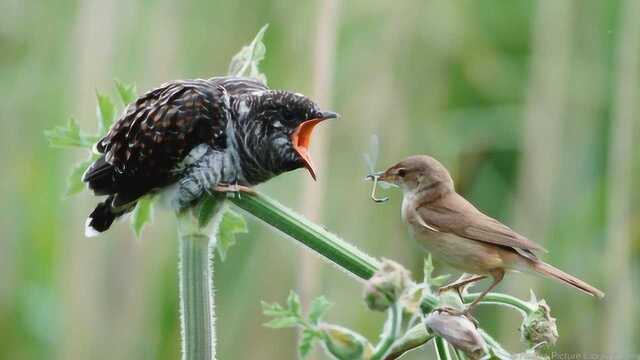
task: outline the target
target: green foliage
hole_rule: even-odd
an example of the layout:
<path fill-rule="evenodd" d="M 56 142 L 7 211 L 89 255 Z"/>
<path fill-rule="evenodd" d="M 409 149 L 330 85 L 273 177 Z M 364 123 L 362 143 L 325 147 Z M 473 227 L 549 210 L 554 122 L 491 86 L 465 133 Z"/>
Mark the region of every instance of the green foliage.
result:
<path fill-rule="evenodd" d="M 109 96 L 96 92 L 97 102 L 96 114 L 98 119 L 98 131 L 99 135 L 103 135 L 107 133 L 114 121 L 116 115 L 116 111 L 115 106 Z"/>
<path fill-rule="evenodd" d="M 308 315 L 308 319 L 305 319 L 301 311 L 300 299 L 297 293 L 291 290 L 286 302 L 288 307 L 284 307 L 277 303 L 270 304 L 262 301 L 263 314 L 273 318 L 263 325 L 275 329 L 284 328 L 298 327 L 302 329 L 302 333 L 298 349 L 301 359 L 307 357 L 316 341 L 325 339 L 324 334 L 320 327 L 322 318 L 331 305 L 326 298 L 320 297 L 313 300 Z"/>
<path fill-rule="evenodd" d="M 139 199 L 138 200 L 131 219 L 131 226 L 137 238 L 139 238 L 145 225 L 151 222 L 153 217 L 153 205 L 154 195 L 146 195 Z"/>
<path fill-rule="evenodd" d="M 439 287 L 445 284 L 447 279 L 450 277 L 450 274 L 445 274 L 435 277 L 433 277 L 434 266 L 433 265 L 431 254 L 428 254 L 427 258 L 424 260 L 424 264 L 423 268 L 424 276 L 423 280 L 425 284 L 436 287 Z"/>
<path fill-rule="evenodd" d="M 67 148 L 71 147 L 90 148 L 97 141 L 98 136 L 88 135 L 81 131 L 78 125 L 74 119 L 70 118 L 65 126 L 58 126 L 48 130 L 45 130 L 45 135 L 48 140 L 50 146 L 54 147 Z"/>
<path fill-rule="evenodd" d="M 222 219 L 218 230 L 217 251 L 222 261 L 224 261 L 226 257 L 229 248 L 236 243 L 236 234 L 244 233 L 248 232 L 246 221 L 243 216 L 232 210 L 227 209 L 222 216 Z"/>
<path fill-rule="evenodd" d="M 243 47 L 232 59 L 229 66 L 228 74 L 230 75 L 253 78 L 258 80 L 265 84 L 267 83 L 266 77 L 259 69 L 260 62 L 264 59 L 266 52 L 266 48 L 262 40 L 269 24 L 265 24 L 259 31 L 253 40 L 249 45 Z"/>
<path fill-rule="evenodd" d="M 117 92 L 122 103 L 125 107 L 129 104 L 133 102 L 138 97 L 137 93 L 137 89 L 135 84 L 127 84 L 120 81 L 116 79 L 114 80 Z"/>
<path fill-rule="evenodd" d="M 95 156 L 91 155 L 90 158 L 75 165 L 72 171 L 67 180 L 67 188 L 65 194 L 66 196 L 70 196 L 78 193 L 85 189 L 85 185 L 82 180 L 82 176 L 95 159 Z"/>

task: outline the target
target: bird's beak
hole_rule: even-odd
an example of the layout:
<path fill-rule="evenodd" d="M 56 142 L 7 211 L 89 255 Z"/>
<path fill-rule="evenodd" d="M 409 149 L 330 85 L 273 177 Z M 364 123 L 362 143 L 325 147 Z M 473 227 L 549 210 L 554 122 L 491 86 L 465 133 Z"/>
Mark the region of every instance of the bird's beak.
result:
<path fill-rule="evenodd" d="M 291 136 L 293 147 L 303 160 L 305 166 L 314 180 L 316 180 L 316 172 L 309 153 L 309 148 L 312 132 L 315 126 L 324 120 L 337 118 L 340 116 L 336 113 L 327 111 L 322 113 L 319 117 L 302 122 L 294 131 Z"/>

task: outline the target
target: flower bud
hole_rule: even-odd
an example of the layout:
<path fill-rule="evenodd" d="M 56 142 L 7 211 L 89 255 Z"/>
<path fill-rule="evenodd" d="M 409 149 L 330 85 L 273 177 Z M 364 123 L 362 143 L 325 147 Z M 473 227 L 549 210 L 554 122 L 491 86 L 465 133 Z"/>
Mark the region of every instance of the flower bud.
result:
<path fill-rule="evenodd" d="M 404 354 L 409 351 L 417 348 L 428 342 L 433 336 L 423 324 L 417 324 L 406 332 L 401 338 L 396 341 L 390 349 L 386 357 L 392 359 L 400 358 Z"/>
<path fill-rule="evenodd" d="M 434 333 L 443 338 L 454 347 L 462 351 L 472 359 L 478 359 L 486 354 L 486 345 L 481 335 L 472 321 L 465 316 L 461 315 L 452 315 L 444 311 L 437 310 L 430 313 L 425 320 L 425 324 L 427 328 L 431 329 Z"/>
<path fill-rule="evenodd" d="M 554 345 L 558 338 L 558 332 L 555 318 L 551 317 L 550 312 L 550 308 L 543 299 L 539 301 L 536 301 L 537 308 L 525 318 L 520 328 L 522 338 L 528 342 L 531 346 L 535 346 L 539 344 Z"/>
<path fill-rule="evenodd" d="M 338 359 L 367 359 L 371 357 L 373 353 L 373 346 L 361 335 L 341 326 L 326 324 L 320 324 L 319 329 L 324 335 L 324 345 L 327 351 Z"/>
<path fill-rule="evenodd" d="M 381 267 L 366 283 L 364 293 L 365 301 L 369 309 L 376 311 L 384 311 L 393 303 L 397 301 L 406 288 L 411 282 L 410 275 L 407 270 L 397 263 L 384 258 Z"/>

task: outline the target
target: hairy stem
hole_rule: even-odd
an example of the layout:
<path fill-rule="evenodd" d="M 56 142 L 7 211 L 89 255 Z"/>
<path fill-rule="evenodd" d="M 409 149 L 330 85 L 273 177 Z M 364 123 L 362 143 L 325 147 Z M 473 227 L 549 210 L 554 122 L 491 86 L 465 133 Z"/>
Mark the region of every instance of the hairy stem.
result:
<path fill-rule="evenodd" d="M 389 307 L 388 324 L 387 332 L 385 333 L 384 337 L 376 347 L 375 351 L 370 360 L 375 360 L 382 359 L 383 357 L 389 350 L 398 336 L 402 321 L 402 310 L 401 305 L 396 302 Z"/>
<path fill-rule="evenodd" d="M 182 360 L 210 360 L 215 359 L 215 350 L 216 340 L 214 322 L 215 324 L 212 254 L 216 242 L 215 235 L 209 237 L 208 233 L 215 234 L 217 231 L 206 231 L 199 226 L 198 219 L 191 209 L 178 214 L 179 254 L 179 295 L 181 318 Z M 216 219 L 222 212 L 222 201 L 216 210 Z M 219 221 L 215 220 L 210 226 L 215 230 L 219 225 Z"/>
<path fill-rule="evenodd" d="M 249 195 L 243 194 L 230 197 L 230 201 L 236 205 L 302 243 L 335 264 L 362 279 L 366 280 L 370 278 L 379 267 L 379 261 L 369 256 L 330 232 L 306 219 L 300 215 L 262 194 Z"/>

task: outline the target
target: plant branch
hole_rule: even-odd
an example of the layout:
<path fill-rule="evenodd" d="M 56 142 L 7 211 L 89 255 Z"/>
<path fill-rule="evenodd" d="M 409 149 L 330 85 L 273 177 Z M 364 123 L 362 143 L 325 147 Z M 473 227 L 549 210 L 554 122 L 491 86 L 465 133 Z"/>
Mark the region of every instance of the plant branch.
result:
<path fill-rule="evenodd" d="M 335 235 L 308 220 L 274 200 L 260 193 L 253 195 L 244 194 L 230 195 L 229 200 L 239 207 L 297 240 L 335 264 L 360 278 L 364 280 L 371 278 L 380 265 L 379 261 L 364 253 Z"/>
<path fill-rule="evenodd" d="M 397 337 L 401 325 L 402 319 L 401 313 L 402 313 L 401 305 L 396 302 L 389 307 L 388 325 L 389 327 L 384 337 L 375 348 L 375 351 L 370 360 L 377 360 L 382 359 L 384 355 L 388 352 L 390 348 L 393 344 Z"/>
<path fill-rule="evenodd" d="M 179 257 L 179 298 L 180 304 L 183 360 L 206 360 L 215 359 L 215 325 L 213 273 L 212 262 L 212 252 L 216 244 L 216 235 L 219 224 L 217 220 L 212 221 L 213 236 L 209 236 L 205 228 L 200 227 L 197 216 L 190 209 L 178 213 Z M 217 202 L 215 212 L 215 218 L 224 211 L 223 202 Z"/>
<path fill-rule="evenodd" d="M 437 357 L 440 360 L 448 360 L 452 359 L 447 342 L 442 338 L 438 336 L 436 336 L 434 341 Z"/>

